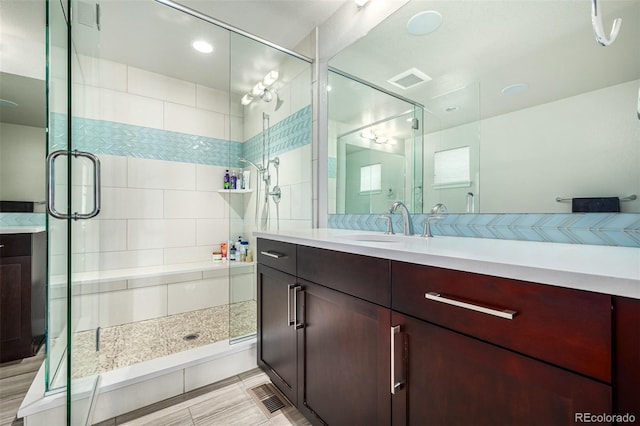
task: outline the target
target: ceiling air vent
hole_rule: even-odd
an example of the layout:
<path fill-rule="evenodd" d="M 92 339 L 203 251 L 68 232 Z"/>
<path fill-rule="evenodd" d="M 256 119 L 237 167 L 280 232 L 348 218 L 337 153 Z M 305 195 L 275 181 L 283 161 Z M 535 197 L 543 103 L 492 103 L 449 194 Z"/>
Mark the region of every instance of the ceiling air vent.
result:
<path fill-rule="evenodd" d="M 391 84 L 405 90 L 416 86 L 424 82 L 432 80 L 432 78 L 415 68 L 412 68 L 395 76 L 388 80 L 387 81 Z"/>

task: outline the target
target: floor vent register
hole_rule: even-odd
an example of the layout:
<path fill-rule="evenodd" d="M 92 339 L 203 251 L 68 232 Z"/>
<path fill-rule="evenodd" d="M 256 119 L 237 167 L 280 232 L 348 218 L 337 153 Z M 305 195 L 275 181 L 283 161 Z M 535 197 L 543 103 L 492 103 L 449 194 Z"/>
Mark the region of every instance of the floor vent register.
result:
<path fill-rule="evenodd" d="M 278 411 L 290 405 L 285 397 L 270 383 L 266 383 L 249 389 L 249 395 L 253 398 L 257 405 L 264 413 L 269 418 L 279 414 Z"/>

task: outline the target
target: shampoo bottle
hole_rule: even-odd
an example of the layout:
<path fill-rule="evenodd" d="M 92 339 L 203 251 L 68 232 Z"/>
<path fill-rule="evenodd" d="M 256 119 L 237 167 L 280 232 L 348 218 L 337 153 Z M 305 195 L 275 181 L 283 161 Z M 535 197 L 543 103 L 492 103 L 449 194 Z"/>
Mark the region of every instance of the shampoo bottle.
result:
<path fill-rule="evenodd" d="M 232 171 L 230 178 L 230 189 L 236 189 L 237 181 L 236 171 Z"/>
<path fill-rule="evenodd" d="M 224 177 L 224 189 L 230 189 L 230 179 L 229 170 L 226 170 Z"/>

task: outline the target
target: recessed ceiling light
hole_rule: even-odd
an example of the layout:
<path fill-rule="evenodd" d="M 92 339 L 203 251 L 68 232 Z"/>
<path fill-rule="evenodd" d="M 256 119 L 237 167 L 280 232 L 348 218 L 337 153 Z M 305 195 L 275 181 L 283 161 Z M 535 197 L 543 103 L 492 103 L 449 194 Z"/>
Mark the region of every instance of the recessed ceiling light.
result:
<path fill-rule="evenodd" d="M 410 34 L 418 36 L 428 34 L 438 29 L 442 22 L 442 16 L 439 12 L 431 10 L 420 12 L 411 17 L 407 23 L 407 29 Z"/>
<path fill-rule="evenodd" d="M 502 94 L 507 95 L 519 94 L 527 90 L 528 90 L 528 84 L 524 83 L 517 83 L 519 84 L 515 84 L 505 87 L 501 90 Z"/>
<path fill-rule="evenodd" d="M 213 46 L 207 42 L 202 40 L 197 40 L 192 43 L 193 48 L 200 52 L 205 53 L 211 53 L 213 50 Z"/>

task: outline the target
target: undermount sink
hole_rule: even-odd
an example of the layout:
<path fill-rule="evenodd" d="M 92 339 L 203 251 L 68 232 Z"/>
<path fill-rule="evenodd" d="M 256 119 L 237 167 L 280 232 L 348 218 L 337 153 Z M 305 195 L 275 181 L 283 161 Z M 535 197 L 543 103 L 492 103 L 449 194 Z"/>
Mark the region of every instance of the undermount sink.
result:
<path fill-rule="evenodd" d="M 393 234 L 385 234 L 381 233 L 377 234 L 359 234 L 347 235 L 340 237 L 351 241 L 368 242 L 400 243 L 406 242 L 409 238 L 416 238 L 412 236 L 408 236 Z"/>

